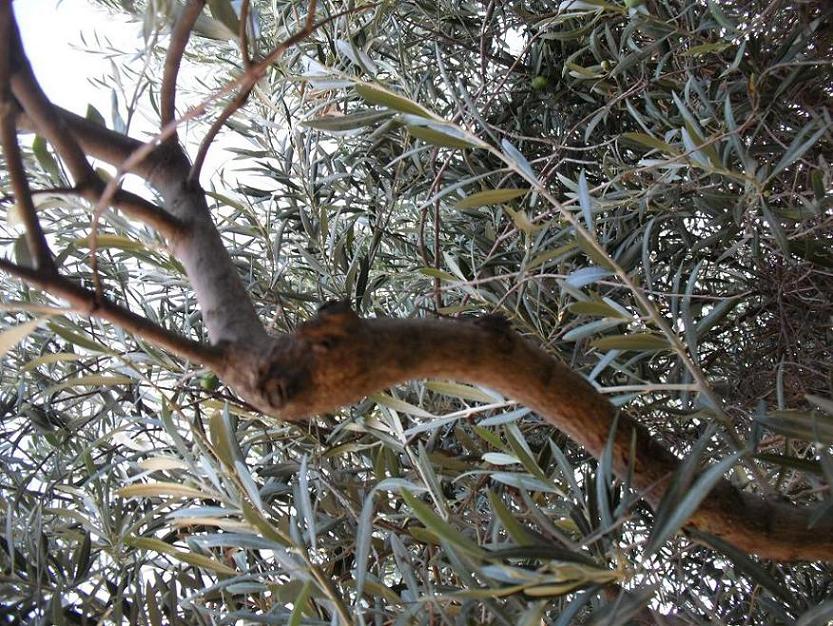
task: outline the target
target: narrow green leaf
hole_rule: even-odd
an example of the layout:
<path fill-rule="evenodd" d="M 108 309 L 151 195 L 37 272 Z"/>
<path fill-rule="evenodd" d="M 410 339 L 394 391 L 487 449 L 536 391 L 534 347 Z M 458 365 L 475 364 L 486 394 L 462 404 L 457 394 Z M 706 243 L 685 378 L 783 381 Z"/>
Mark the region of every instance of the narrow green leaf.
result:
<path fill-rule="evenodd" d="M 364 110 L 345 115 L 329 115 L 305 120 L 300 123 L 304 126 L 318 130 L 336 132 L 346 132 L 373 125 L 383 120 L 388 119 L 392 115 L 390 111 Z"/>
<path fill-rule="evenodd" d="M 583 168 L 580 174 L 578 183 L 579 189 L 579 202 L 585 221 L 587 229 L 592 233 L 594 229 L 594 223 L 592 209 L 592 202 L 589 191 L 585 170 Z"/>
<path fill-rule="evenodd" d="M 575 315 L 586 315 L 612 318 L 628 319 L 619 311 L 606 303 L 602 301 L 595 300 L 593 301 L 574 302 L 568 306 L 568 310 Z"/>
<path fill-rule="evenodd" d="M 479 546 L 443 520 L 428 506 L 404 488 L 399 493 L 407 505 L 427 528 L 435 533 L 438 537 L 472 557 L 479 558 L 485 558 L 485 551 Z"/>
<path fill-rule="evenodd" d="M 628 132 L 622 134 L 621 137 L 634 143 L 658 150 L 669 155 L 675 155 L 679 152 L 673 148 L 670 144 L 643 133 Z"/>
<path fill-rule="evenodd" d="M 433 392 L 442 394 L 451 397 L 475 402 L 490 403 L 495 402 L 495 397 L 491 396 L 485 392 L 474 386 L 457 383 L 440 381 L 429 381 L 425 383 L 425 387 Z"/>
<path fill-rule="evenodd" d="M 213 17 L 218 20 L 228 28 L 232 33 L 238 33 L 239 29 L 239 20 L 230 0 L 208 0 L 209 9 Z"/>
<path fill-rule="evenodd" d="M 489 464 L 501 466 L 517 464 L 520 465 L 521 461 L 516 456 L 503 453 L 493 452 L 487 452 L 482 455 L 482 460 Z"/>
<path fill-rule="evenodd" d="M 404 96 L 395 93 L 378 85 L 364 82 L 355 82 L 354 87 L 357 92 L 363 99 L 369 103 L 383 106 L 398 111 L 428 118 L 432 118 L 433 114 L 422 106 Z"/>
<path fill-rule="evenodd" d="M 814 441 L 833 446 L 833 415 L 826 415 L 814 412 L 796 411 L 786 410 L 784 411 L 775 411 L 763 416 L 756 416 L 755 419 L 765 427 L 783 435 L 808 441 Z"/>
<path fill-rule="evenodd" d="M 501 142 L 504 154 L 509 164 L 516 166 L 519 170 L 525 174 L 527 178 L 533 180 L 537 179 L 537 175 L 529 162 L 517 148 L 505 138 Z"/>
<path fill-rule="evenodd" d="M 646 550 L 646 554 L 653 554 L 665 541 L 679 530 L 696 510 L 712 489 L 737 462 L 743 455 L 743 451 L 738 451 L 710 466 L 700 475 L 680 501 L 674 504 L 673 508 L 664 523 L 655 525 L 652 531 Z M 664 507 L 661 502 L 660 507 Z"/>
<path fill-rule="evenodd" d="M 492 480 L 510 486 L 532 492 L 551 493 L 557 494 L 564 497 L 563 493 L 554 482 L 535 478 L 527 474 L 504 472 L 495 472 L 490 475 Z"/>
<path fill-rule="evenodd" d="M 232 435 L 224 417 L 223 413 L 218 411 L 213 414 L 209 421 L 209 433 L 213 449 L 218 458 L 229 468 L 233 468 L 235 464 L 235 459 L 230 440 Z"/>
<path fill-rule="evenodd" d="M 602 267 L 591 266 L 578 269 L 572 272 L 566 277 L 565 281 L 568 285 L 577 289 L 594 283 L 611 275 L 612 271 Z"/>
<path fill-rule="evenodd" d="M 141 549 L 153 551 L 170 556 L 185 563 L 220 574 L 233 576 L 237 574 L 235 570 L 220 562 L 208 556 L 178 549 L 158 539 L 146 537 L 134 537 L 125 539 L 125 544 Z"/>
<path fill-rule="evenodd" d="M 286 626 L 301 626 L 307 608 L 308 600 L 313 589 L 313 581 L 306 581 L 303 586 L 301 591 L 293 601 L 293 609 Z"/>
<path fill-rule="evenodd" d="M 408 125 L 407 127 L 409 134 L 435 146 L 464 149 L 478 147 L 467 139 L 458 137 L 452 132 L 451 127 L 444 128 L 437 126 L 422 126 Z"/>
<path fill-rule="evenodd" d="M 643 352 L 654 351 L 659 351 L 669 349 L 670 345 L 665 337 L 648 332 L 643 332 L 626 335 L 615 335 L 602 337 L 591 342 L 591 345 L 602 350 L 610 350 L 614 349 L 639 351 Z"/>
<path fill-rule="evenodd" d="M 823 135 L 829 131 L 829 127 L 823 124 L 807 141 L 802 141 L 811 126 L 808 124 L 794 139 L 782 157 L 773 169 L 768 178 L 771 179 L 803 156 L 818 140 Z"/>
<path fill-rule="evenodd" d="M 160 497 L 165 496 L 200 499 L 209 498 L 217 495 L 200 489 L 176 483 L 166 482 L 150 482 L 148 483 L 139 483 L 125 486 L 117 489 L 117 494 L 125 498 L 138 497 Z"/>
<path fill-rule="evenodd" d="M 45 318 L 38 318 L 20 324 L 5 330 L 0 334 L 0 359 L 4 356 L 13 348 L 21 342 L 27 337 L 43 322 Z"/>
<path fill-rule="evenodd" d="M 499 496 L 494 492 L 490 490 L 488 493 L 489 502 L 492 509 L 501 523 L 512 538 L 518 545 L 532 545 L 534 541 L 533 537 L 514 516 L 505 505 Z"/>
<path fill-rule="evenodd" d="M 455 204 L 455 208 L 460 209 L 470 209 L 490 205 L 503 204 L 523 196 L 530 192 L 530 188 L 502 188 L 478 192 L 467 196 Z"/>
<path fill-rule="evenodd" d="M 58 163 L 49 150 L 44 138 L 37 134 L 32 143 L 32 151 L 41 168 L 49 174 L 54 180 L 61 180 L 62 176 L 61 169 Z"/>
<path fill-rule="evenodd" d="M 71 344 L 91 351 L 108 354 L 112 354 L 111 350 L 103 345 L 88 337 L 72 331 L 66 328 L 63 323 L 53 322 L 49 322 L 48 328 L 67 341 Z"/>
<path fill-rule="evenodd" d="M 711 53 L 720 53 L 733 45 L 729 42 L 713 42 L 693 46 L 680 53 L 680 56 L 685 57 L 689 56 L 692 57 L 702 56 Z"/>

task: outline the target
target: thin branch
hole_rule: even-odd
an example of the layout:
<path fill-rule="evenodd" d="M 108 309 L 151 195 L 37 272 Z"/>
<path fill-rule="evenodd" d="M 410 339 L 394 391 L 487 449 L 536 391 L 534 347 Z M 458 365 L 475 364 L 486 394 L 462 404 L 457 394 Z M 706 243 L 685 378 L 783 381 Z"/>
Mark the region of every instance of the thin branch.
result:
<path fill-rule="evenodd" d="M 366 11 L 376 7 L 376 4 L 348 9 L 334 14 L 314 23 L 316 0 L 311 0 L 306 20 L 303 28 L 282 42 L 256 64 L 252 65 L 236 82 L 240 90 L 238 94 L 230 104 L 224 109 L 211 126 L 204 137 L 194 160 L 189 177 L 190 182 L 198 181 L 207 153 L 217 134 L 226 122 L 247 100 L 253 88 L 271 65 L 282 56 L 284 52 L 304 39 L 316 30 L 337 19 L 346 15 Z"/>
<path fill-rule="evenodd" d="M 205 0 L 189 0 L 187 4 L 181 11 L 174 25 L 165 61 L 160 97 L 161 123 L 163 127 L 175 120 L 176 91 L 177 80 L 182 58 L 194 25 L 205 4 Z M 176 142 L 177 138 L 176 129 L 165 141 Z"/>
<path fill-rule="evenodd" d="M 28 247 L 34 258 L 36 269 L 51 272 L 55 271 L 54 260 L 36 212 L 18 145 L 14 120 L 14 105 L 3 97 L 4 102 L 0 102 L 0 121 L 3 152 L 5 156 L 6 165 L 11 181 L 15 202 L 25 227 L 25 234 Z"/>
<path fill-rule="evenodd" d="M 223 360 L 223 353 L 221 349 L 193 341 L 166 329 L 106 298 L 100 298 L 94 293 L 55 273 L 49 274 L 20 266 L 0 257 L 0 269 L 52 295 L 66 300 L 77 313 L 106 320 L 138 336 L 152 344 L 168 350 L 182 358 L 197 362 L 212 368 L 220 367 Z"/>
<path fill-rule="evenodd" d="M 54 260 L 36 212 L 17 140 L 16 127 L 17 106 L 13 99 L 10 88 L 11 66 L 11 32 L 13 25 L 10 4 L 0 2 L 0 42 L 7 42 L 0 53 L 0 138 L 15 200 L 25 226 L 26 240 L 30 251 L 34 257 L 36 269 L 53 274 L 55 270 Z"/>
<path fill-rule="evenodd" d="M 240 18 L 239 35 L 241 55 L 244 67 L 248 70 L 251 67 L 252 63 L 249 51 L 248 29 L 250 17 L 250 0 L 243 0 L 241 8 Z"/>
<path fill-rule="evenodd" d="M 168 240 L 172 240 L 181 234 L 185 227 L 181 220 L 155 204 L 137 195 L 119 188 L 108 204 L 124 213 L 129 217 L 136 219 L 154 228 L 157 232 Z M 104 182 L 97 178 L 95 180 L 75 188 L 77 193 L 95 205 L 100 201 L 106 186 Z"/>
<path fill-rule="evenodd" d="M 113 200 L 112 206 L 129 216 L 153 227 L 161 234 L 166 237 L 174 237 L 179 235 L 184 226 L 181 221 L 160 207 L 137 195 L 123 190 L 119 190 Z M 82 197 L 94 203 L 100 195 L 100 191 L 96 191 L 91 185 L 86 188 L 70 187 L 55 187 L 43 189 L 30 189 L 30 193 L 33 197 L 50 195 L 54 196 L 69 195 Z M 0 204 L 13 203 L 15 196 L 7 194 L 0 197 Z"/>
<path fill-rule="evenodd" d="M 56 115 L 53 107 L 35 78 L 30 64 L 23 50 L 17 25 L 12 23 L 10 40 L 12 65 L 11 85 L 14 95 L 39 133 L 52 145 L 67 165 L 76 183 L 82 183 L 96 176 L 94 171 L 82 149 L 64 123 L 62 117 Z"/>
<path fill-rule="evenodd" d="M 55 115 L 60 117 L 69 131 L 84 151 L 94 158 L 101 160 L 112 165 L 117 166 L 125 161 L 144 144 L 140 141 L 118 132 L 109 129 L 99 124 L 53 104 L 53 110 Z M 160 164 L 155 154 L 152 157 L 134 167 L 130 172 L 147 179 Z M 18 128 L 32 132 L 39 132 L 34 120 L 24 112 L 18 118 Z"/>
<path fill-rule="evenodd" d="M 69 168 L 80 194 L 96 204 L 92 215 L 89 253 L 95 291 L 99 298 L 104 298 L 97 264 L 97 237 L 98 223 L 104 207 L 117 204 L 117 197 L 121 195 L 121 206 L 127 211 L 159 228 L 162 234 L 174 236 L 181 227 L 180 221 L 167 217 L 164 211 L 134 195 L 121 191 L 117 187 L 108 193 L 110 185 L 104 183 L 89 163 L 87 156 L 62 116 L 57 113 L 55 108 L 41 89 L 23 49 L 16 25 L 12 23 L 12 57 L 14 65 L 11 81 L 14 94 L 25 110 L 34 127 L 51 143 Z M 134 155 L 144 146 L 136 141 L 137 150 L 130 154 Z M 123 141 L 121 145 L 133 145 L 133 140 Z"/>
<path fill-rule="evenodd" d="M 198 181 L 203 164 L 209 149 L 219 131 L 231 116 L 244 105 L 257 81 L 265 74 L 267 68 L 275 61 L 290 47 L 303 40 L 318 26 L 314 21 L 317 0 L 311 0 L 305 22 L 302 29 L 281 43 L 261 61 L 247 69 L 242 78 L 238 95 L 229 103 L 212 124 L 203 139 L 194 160 L 189 176 L 189 182 Z"/>

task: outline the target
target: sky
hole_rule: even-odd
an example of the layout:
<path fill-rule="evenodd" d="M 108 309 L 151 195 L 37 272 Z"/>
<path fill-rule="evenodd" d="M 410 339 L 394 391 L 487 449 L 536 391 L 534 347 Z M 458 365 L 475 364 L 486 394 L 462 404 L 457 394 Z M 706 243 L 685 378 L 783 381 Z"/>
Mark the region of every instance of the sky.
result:
<path fill-rule="evenodd" d="M 102 115 L 112 129 L 112 97 L 110 88 L 93 80 L 112 73 L 110 60 L 102 50 L 112 49 L 121 52 L 143 51 L 145 47 L 141 23 L 99 7 L 89 0 L 16 0 L 13 5 L 26 52 L 39 82 L 53 103 L 81 115 L 85 115 L 88 104 L 92 104 Z M 231 183 L 239 182 L 238 162 L 232 162 L 232 154 L 225 149 L 231 146 L 250 147 L 245 141 L 231 133 L 221 133 L 208 153 L 201 178 L 204 185 L 221 169 L 231 176 Z M 130 134 L 138 139 L 145 139 L 158 129 L 158 115 L 149 107 L 147 94 L 138 101 L 139 115 L 132 121 Z M 189 141 L 198 142 L 201 133 L 188 134 Z M 188 69 L 184 66 L 179 76 L 188 81 Z M 122 100 L 119 107 L 121 116 L 125 114 L 125 104 Z M 197 146 L 188 144 L 188 151 L 193 156 Z M 125 185 L 134 192 L 140 191 L 129 182 Z M 132 85 L 127 84 L 127 91 L 132 94 Z M 188 100 L 177 101 L 180 107 Z"/>
<path fill-rule="evenodd" d="M 52 101 L 79 114 L 85 114 L 87 103 L 91 103 L 108 118 L 110 107 L 110 95 L 99 86 L 93 85 L 89 79 L 103 74 L 109 70 L 109 61 L 102 55 L 91 55 L 84 48 L 95 47 L 96 36 L 105 37 L 116 47 L 127 50 L 137 49 L 142 46 L 140 26 L 113 15 L 107 11 L 93 6 L 85 0 L 17 0 L 13 5 L 26 51 L 39 82 Z M 93 45 L 87 47 L 83 42 L 82 35 Z"/>

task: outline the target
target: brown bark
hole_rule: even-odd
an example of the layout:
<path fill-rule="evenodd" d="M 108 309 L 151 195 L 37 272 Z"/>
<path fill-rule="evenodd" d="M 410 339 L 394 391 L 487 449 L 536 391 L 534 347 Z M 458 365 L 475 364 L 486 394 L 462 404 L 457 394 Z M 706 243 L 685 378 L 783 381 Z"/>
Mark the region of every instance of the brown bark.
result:
<path fill-rule="evenodd" d="M 317 318 L 301 326 L 294 334 L 273 339 L 258 353 L 228 345 L 225 364 L 218 373 L 246 399 L 265 413 L 292 421 L 325 412 L 356 401 L 369 394 L 407 380 L 425 378 L 447 378 L 487 386 L 531 408 L 597 458 L 604 452 L 615 414 L 613 406 L 582 377 L 510 329 L 500 318 L 486 317 L 478 321 L 360 319 L 343 304 L 325 306 Z M 727 481 L 722 481 L 689 520 L 691 526 L 717 536 L 747 552 L 775 560 L 833 560 L 833 524 L 806 528 L 810 510 L 740 492 Z M 613 469 L 620 478 L 626 477 L 632 460 L 633 485 L 654 508 L 658 505 L 680 460 L 656 442 L 646 429 L 625 415 L 619 415 L 613 451 Z M 636 436 L 636 457 L 630 458 L 631 436 Z"/>

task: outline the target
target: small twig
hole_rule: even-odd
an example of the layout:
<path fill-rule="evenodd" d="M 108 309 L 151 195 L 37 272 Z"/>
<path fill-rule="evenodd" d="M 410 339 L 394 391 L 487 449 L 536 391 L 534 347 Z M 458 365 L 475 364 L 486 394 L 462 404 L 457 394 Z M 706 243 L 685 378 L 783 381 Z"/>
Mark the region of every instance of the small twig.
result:
<path fill-rule="evenodd" d="M 56 273 L 46 273 L 17 265 L 0 257 L 0 270 L 12 275 L 53 295 L 67 300 L 73 309 L 78 313 L 107 320 L 157 346 L 167 349 L 181 357 L 201 363 L 212 368 L 219 367 L 222 362 L 223 354 L 221 349 L 203 344 L 186 338 L 162 327 L 105 298 L 100 298 L 94 293 Z"/>
<path fill-rule="evenodd" d="M 240 79 L 240 90 L 238 94 L 220 114 L 204 136 L 194 160 L 189 177 L 189 183 L 197 182 L 208 151 L 216 136 L 229 118 L 245 104 L 252 90 L 271 64 L 281 57 L 286 50 L 303 40 L 316 29 L 346 13 L 336 14 L 318 23 L 314 22 L 317 0 L 311 0 L 305 22 L 302 29 L 279 44 L 262 60 L 256 64 L 249 67 Z M 367 8 L 351 9 L 347 13 Z"/>
<path fill-rule="evenodd" d="M 175 121 L 175 111 L 177 79 L 183 55 L 193 28 L 196 21 L 203 9 L 206 0 L 188 0 L 187 5 L 183 8 L 174 25 L 166 57 L 160 96 L 160 107 L 161 127 Z M 177 138 L 176 129 L 168 136 L 167 141 L 176 142 Z"/>
<path fill-rule="evenodd" d="M 239 33 L 240 49 L 244 67 L 248 70 L 252 66 L 251 58 L 249 51 L 248 29 L 250 14 L 250 0 L 244 0 L 241 7 Z"/>

